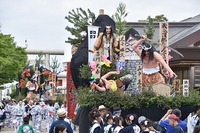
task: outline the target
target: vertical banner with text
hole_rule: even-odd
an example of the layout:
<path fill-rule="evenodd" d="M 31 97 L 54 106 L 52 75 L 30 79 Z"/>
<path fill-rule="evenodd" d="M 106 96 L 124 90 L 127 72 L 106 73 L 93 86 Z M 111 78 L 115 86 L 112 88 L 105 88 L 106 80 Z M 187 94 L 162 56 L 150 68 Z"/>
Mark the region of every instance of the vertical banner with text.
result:
<path fill-rule="evenodd" d="M 100 65 L 101 59 L 101 55 L 102 57 L 100 50 L 97 50 L 95 57 L 96 68 L 95 71 L 95 78 L 100 78 L 101 74 L 100 76 L 101 72 L 101 63 Z"/>
<path fill-rule="evenodd" d="M 183 91 L 183 96 L 188 96 L 189 94 L 189 79 L 183 79 L 183 89 L 182 93 Z"/>
<path fill-rule="evenodd" d="M 88 50 L 93 50 L 94 46 L 94 44 L 98 36 L 98 32 L 99 28 L 100 27 L 96 26 L 89 25 L 88 28 Z M 96 54 L 89 52 L 88 55 L 88 62 L 92 62 L 94 59 L 94 55 Z"/>
<path fill-rule="evenodd" d="M 67 115 L 68 119 L 71 119 L 75 117 L 74 110 L 75 112 L 76 104 L 77 104 L 76 97 L 77 91 L 73 82 L 70 68 L 70 62 L 68 62 L 67 65 L 67 89 L 66 87 L 67 91 L 67 95 L 66 93 L 67 97 L 67 109 L 68 113 Z"/>
<path fill-rule="evenodd" d="M 141 90 L 142 88 L 142 65 L 136 65 L 136 86 L 139 91 L 143 91 Z"/>
<path fill-rule="evenodd" d="M 173 84 L 174 93 L 176 94 L 180 93 L 180 79 L 174 79 Z"/>
<path fill-rule="evenodd" d="M 166 22 L 162 22 L 162 24 L 161 22 L 159 26 L 160 28 L 160 45 L 161 43 L 160 48 L 160 53 L 166 63 L 168 64 L 168 23 Z M 167 74 L 167 71 L 163 68 L 165 67 L 161 66 L 161 73 L 163 74 Z"/>

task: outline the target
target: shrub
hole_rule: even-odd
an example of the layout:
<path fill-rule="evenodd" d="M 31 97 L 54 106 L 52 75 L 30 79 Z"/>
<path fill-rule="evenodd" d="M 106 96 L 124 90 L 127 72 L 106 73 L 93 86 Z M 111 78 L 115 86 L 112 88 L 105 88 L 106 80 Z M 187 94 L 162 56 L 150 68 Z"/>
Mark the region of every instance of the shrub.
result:
<path fill-rule="evenodd" d="M 131 108 L 135 108 L 148 107 L 154 105 L 164 108 L 162 109 L 177 108 L 187 105 L 194 105 L 192 106 L 200 105 L 200 100 L 199 93 L 196 93 L 196 91 L 190 91 L 189 97 L 185 97 L 181 95 L 177 95 L 174 97 L 170 97 L 158 96 L 153 92 L 149 90 L 150 91 L 145 91 L 139 94 L 120 94 L 117 92 L 113 92 L 109 91 L 105 92 L 95 92 L 93 91 L 89 88 L 78 89 L 78 102 L 80 106 L 87 107 L 97 107 L 102 104 L 111 109 L 115 107 L 120 106 L 123 110 L 127 110 Z"/>

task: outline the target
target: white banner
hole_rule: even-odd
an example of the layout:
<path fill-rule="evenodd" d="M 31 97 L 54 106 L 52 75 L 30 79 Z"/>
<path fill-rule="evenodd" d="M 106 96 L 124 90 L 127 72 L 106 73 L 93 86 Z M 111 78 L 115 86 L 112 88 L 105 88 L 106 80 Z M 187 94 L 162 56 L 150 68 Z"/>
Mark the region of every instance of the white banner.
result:
<path fill-rule="evenodd" d="M 88 28 L 88 50 L 93 50 L 94 46 L 94 44 L 98 36 L 98 34 L 99 26 L 97 26 L 89 25 Z M 88 63 L 93 61 L 93 60 L 95 53 L 93 53 L 89 52 L 88 55 Z"/>
<path fill-rule="evenodd" d="M 183 79 L 183 96 L 188 96 L 189 94 L 189 80 L 187 79 Z"/>

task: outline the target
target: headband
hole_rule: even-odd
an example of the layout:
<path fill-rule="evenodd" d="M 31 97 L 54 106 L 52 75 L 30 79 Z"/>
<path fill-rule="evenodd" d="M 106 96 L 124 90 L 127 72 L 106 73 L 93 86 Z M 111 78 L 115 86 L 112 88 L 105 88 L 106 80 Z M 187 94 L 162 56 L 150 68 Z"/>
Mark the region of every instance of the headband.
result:
<path fill-rule="evenodd" d="M 152 48 L 152 45 L 151 45 L 148 47 L 144 45 L 142 45 L 142 49 L 146 51 L 147 51 Z"/>

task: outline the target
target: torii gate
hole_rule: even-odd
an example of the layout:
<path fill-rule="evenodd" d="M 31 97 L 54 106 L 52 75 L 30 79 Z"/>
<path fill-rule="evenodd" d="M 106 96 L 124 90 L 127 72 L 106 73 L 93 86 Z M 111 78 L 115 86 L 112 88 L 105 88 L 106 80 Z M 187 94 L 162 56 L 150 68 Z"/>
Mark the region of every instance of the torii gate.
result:
<path fill-rule="evenodd" d="M 30 49 L 26 49 L 27 54 L 33 55 L 44 54 L 45 56 L 45 65 L 48 69 L 49 67 L 49 63 L 48 63 L 50 59 L 50 55 L 64 55 L 64 50 L 42 50 Z"/>

